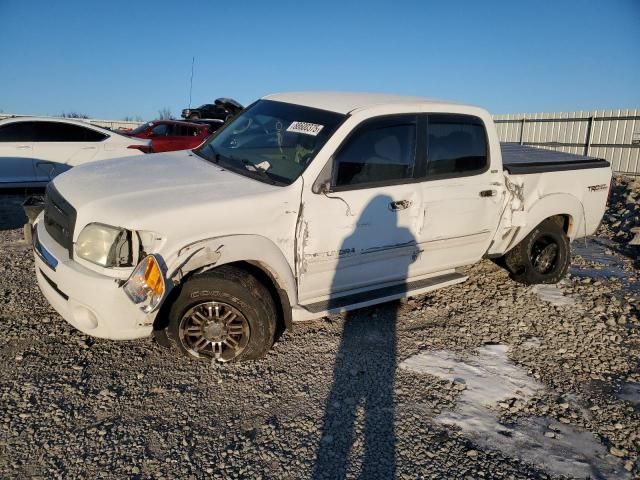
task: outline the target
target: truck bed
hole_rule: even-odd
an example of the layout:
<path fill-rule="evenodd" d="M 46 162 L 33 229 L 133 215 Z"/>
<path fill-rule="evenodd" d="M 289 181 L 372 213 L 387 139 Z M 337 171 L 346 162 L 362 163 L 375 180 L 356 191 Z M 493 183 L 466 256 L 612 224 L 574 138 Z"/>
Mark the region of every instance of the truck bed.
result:
<path fill-rule="evenodd" d="M 585 169 L 610 167 L 610 163 L 604 159 L 538 148 L 526 146 L 514 143 L 501 143 L 502 160 L 504 169 L 511 174 L 532 174 L 546 172 Z"/>

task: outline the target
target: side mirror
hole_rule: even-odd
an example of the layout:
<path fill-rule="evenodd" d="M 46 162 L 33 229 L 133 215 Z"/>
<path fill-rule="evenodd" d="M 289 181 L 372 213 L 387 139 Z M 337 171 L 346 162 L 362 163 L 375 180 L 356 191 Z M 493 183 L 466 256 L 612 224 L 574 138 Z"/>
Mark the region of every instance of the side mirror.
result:
<path fill-rule="evenodd" d="M 332 159 L 327 162 L 323 168 L 312 186 L 312 192 L 316 194 L 324 194 L 332 192 L 331 186 L 332 170 L 333 160 Z"/>
<path fill-rule="evenodd" d="M 312 186 L 312 192 L 316 194 L 323 194 L 330 193 L 331 191 L 331 185 L 330 181 L 327 181 L 323 182 L 318 182 Z"/>
<path fill-rule="evenodd" d="M 320 185 L 320 192 L 321 194 L 330 193 L 331 191 L 331 183 L 328 181 L 324 182 Z"/>

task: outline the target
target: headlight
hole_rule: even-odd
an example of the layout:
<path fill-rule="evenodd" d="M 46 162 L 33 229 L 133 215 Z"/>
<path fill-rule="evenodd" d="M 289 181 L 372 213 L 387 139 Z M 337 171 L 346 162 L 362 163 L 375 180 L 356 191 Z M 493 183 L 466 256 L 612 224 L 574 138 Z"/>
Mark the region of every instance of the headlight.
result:
<path fill-rule="evenodd" d="M 75 252 L 77 256 L 88 261 L 101 266 L 106 267 L 132 266 L 131 231 L 120 228 L 97 223 L 91 223 L 83 229 L 78 238 L 75 247 Z"/>
<path fill-rule="evenodd" d="M 165 284 L 163 275 L 157 259 L 154 255 L 148 255 L 138 264 L 129 278 L 124 284 L 123 289 L 132 302 L 138 305 L 146 313 L 152 312 L 159 304 L 163 297 L 165 290 Z"/>

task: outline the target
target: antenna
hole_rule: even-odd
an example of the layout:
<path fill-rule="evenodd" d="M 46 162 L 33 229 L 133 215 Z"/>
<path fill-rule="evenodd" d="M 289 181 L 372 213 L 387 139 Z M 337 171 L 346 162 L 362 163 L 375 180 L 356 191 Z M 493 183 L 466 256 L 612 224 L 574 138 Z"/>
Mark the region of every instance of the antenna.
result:
<path fill-rule="evenodd" d="M 195 57 L 192 57 L 191 75 L 190 82 L 189 102 L 189 104 L 188 108 L 190 108 L 191 107 L 192 97 L 193 75 L 194 77 L 194 67 Z"/>

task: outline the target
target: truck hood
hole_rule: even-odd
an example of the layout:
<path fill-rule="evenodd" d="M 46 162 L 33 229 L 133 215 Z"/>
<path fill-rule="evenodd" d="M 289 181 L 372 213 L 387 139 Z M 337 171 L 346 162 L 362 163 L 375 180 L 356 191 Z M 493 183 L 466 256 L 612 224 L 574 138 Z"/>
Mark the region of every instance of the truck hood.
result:
<path fill-rule="evenodd" d="M 274 196 L 281 197 L 283 188 L 261 182 L 224 169 L 186 150 L 182 151 L 145 155 L 94 162 L 74 168 L 55 178 L 54 183 L 57 190 L 77 210 L 77 226 L 81 227 L 94 221 L 132 229 L 148 228 L 154 230 L 190 216 L 189 222 L 197 219 L 192 216 L 219 210 L 224 205 L 225 215 L 234 215 L 234 205 L 250 203 L 258 206 L 265 201 L 255 202 L 247 197 L 259 196 L 264 199 Z"/>

